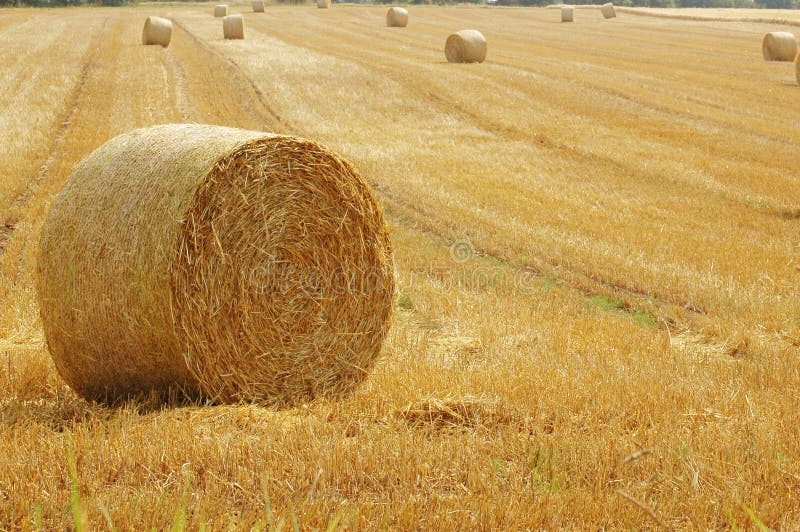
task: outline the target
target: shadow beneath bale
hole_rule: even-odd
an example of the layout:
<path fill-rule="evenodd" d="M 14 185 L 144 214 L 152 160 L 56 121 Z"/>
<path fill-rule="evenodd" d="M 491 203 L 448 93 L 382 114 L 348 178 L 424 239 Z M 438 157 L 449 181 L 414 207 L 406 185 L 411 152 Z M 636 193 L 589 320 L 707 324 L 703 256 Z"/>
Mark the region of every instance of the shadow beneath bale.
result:
<path fill-rule="evenodd" d="M 27 399 L 13 398 L 0 401 L 0 427 L 8 428 L 38 426 L 46 427 L 56 432 L 62 432 L 82 423 L 109 419 L 110 411 L 93 403 L 84 400 L 74 396 L 51 399 Z"/>
<path fill-rule="evenodd" d="M 145 416 L 150 414 L 190 407 L 204 407 L 206 404 L 185 396 L 151 393 L 112 402 L 92 401 L 80 397 L 71 391 L 61 394 L 47 394 L 41 397 L 17 396 L 0 400 L 0 427 L 8 428 L 37 426 L 46 427 L 56 432 L 62 432 L 73 429 L 79 425 L 96 422 L 106 422 L 119 415 Z"/>

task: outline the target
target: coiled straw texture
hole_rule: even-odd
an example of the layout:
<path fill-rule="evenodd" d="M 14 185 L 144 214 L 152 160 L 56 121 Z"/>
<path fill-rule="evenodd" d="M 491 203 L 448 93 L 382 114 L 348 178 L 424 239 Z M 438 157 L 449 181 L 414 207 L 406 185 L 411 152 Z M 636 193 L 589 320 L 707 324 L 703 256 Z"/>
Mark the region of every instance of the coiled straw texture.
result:
<path fill-rule="evenodd" d="M 135 131 L 112 139 L 78 164 L 53 204 L 42 232 L 37 283 L 43 324 L 49 350 L 62 377 L 79 395 L 106 402 L 144 393 L 179 394 L 220 402 L 254 402 L 289 406 L 319 397 L 339 398 L 351 392 L 370 372 L 389 328 L 394 290 L 392 252 L 383 213 L 370 188 L 349 164 L 317 143 L 292 137 L 203 125 L 165 125 Z"/>

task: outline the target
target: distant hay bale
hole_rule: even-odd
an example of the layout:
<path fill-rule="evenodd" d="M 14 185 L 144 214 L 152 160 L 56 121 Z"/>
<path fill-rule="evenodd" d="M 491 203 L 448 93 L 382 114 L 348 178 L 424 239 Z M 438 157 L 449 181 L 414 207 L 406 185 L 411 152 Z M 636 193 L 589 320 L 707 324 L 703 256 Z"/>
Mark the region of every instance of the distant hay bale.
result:
<path fill-rule="evenodd" d="M 769 61 L 794 61 L 797 54 L 797 41 L 795 35 L 789 32 L 770 32 L 765 35 L 762 42 L 762 51 L 764 60 Z"/>
<path fill-rule="evenodd" d="M 228 6 L 226 5 L 216 5 L 214 9 L 214 17 L 219 18 L 227 16 L 228 12 Z"/>
<path fill-rule="evenodd" d="M 327 9 L 331 8 L 331 0 L 317 0 L 317 7 L 321 9 Z"/>
<path fill-rule="evenodd" d="M 616 18 L 615 9 L 613 3 L 606 3 L 601 6 L 601 13 L 605 19 Z"/>
<path fill-rule="evenodd" d="M 570 6 L 563 6 L 561 9 L 561 22 L 574 22 L 574 7 Z"/>
<path fill-rule="evenodd" d="M 482 33 L 477 30 L 462 30 L 450 35 L 447 39 L 445 45 L 445 54 L 448 62 L 455 63 L 479 63 L 485 60 L 487 53 L 487 42 Z"/>
<path fill-rule="evenodd" d="M 167 19 L 158 17 L 151 16 L 146 19 L 143 30 L 142 37 L 142 45 L 160 45 L 167 48 L 171 40 L 172 30 L 173 26 L 171 21 Z"/>
<path fill-rule="evenodd" d="M 387 12 L 386 19 L 386 23 L 388 27 L 406 27 L 408 23 L 408 12 L 406 9 L 398 7 L 391 7 Z"/>
<path fill-rule="evenodd" d="M 244 18 L 240 13 L 235 15 L 228 15 L 223 18 L 223 34 L 225 39 L 244 39 Z"/>
<path fill-rule="evenodd" d="M 306 402 L 316 397 L 339 398 L 351 392 L 373 366 L 389 327 L 395 291 L 392 252 L 383 212 L 368 184 L 345 160 L 314 142 L 293 137 L 214 126 L 169 124 L 133 131 L 110 140 L 78 164 L 53 203 L 41 234 L 37 287 L 41 316 L 49 350 L 62 377 L 80 396 L 105 402 L 141 394 L 184 394 L 217 402 L 254 402 L 283 405 Z"/>
<path fill-rule="evenodd" d="M 265 8 L 263 0 L 253 0 L 252 5 L 254 13 L 255 12 L 264 12 Z"/>

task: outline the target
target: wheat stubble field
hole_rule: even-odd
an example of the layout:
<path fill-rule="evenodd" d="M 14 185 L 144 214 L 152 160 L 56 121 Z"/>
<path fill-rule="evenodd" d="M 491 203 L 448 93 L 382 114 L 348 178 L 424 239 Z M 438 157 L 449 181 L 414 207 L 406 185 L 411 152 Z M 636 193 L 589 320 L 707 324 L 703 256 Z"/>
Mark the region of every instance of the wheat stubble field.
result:
<path fill-rule="evenodd" d="M 209 5 L 89 8 L 58 10 L 0 10 L 0 131 L 0 529 L 151 528 L 451 529 L 796 527 L 800 521 L 800 298 L 800 96 L 793 65 L 763 63 L 759 46 L 764 32 L 784 29 L 763 23 L 677 20 L 624 14 L 605 22 L 596 10 L 578 9 L 574 25 L 559 24 L 557 10 L 539 9 L 414 8 L 407 29 L 386 28 L 382 7 L 270 7 L 261 15 L 242 4 L 230 10 L 245 13 L 246 40 L 225 42 Z M 373 186 L 391 224 L 399 292 L 392 330 L 374 372 L 350 399 L 279 410 L 249 406 L 162 406 L 143 401 L 112 408 L 82 401 L 60 380 L 46 351 L 34 289 L 38 236 L 50 203 L 76 163 L 105 141 L 134 128 L 169 122 L 197 122 L 293 134 L 318 140 L 351 160 Z M 441 47 L 450 31 L 475 27 L 489 39 L 488 61 L 479 65 L 447 65 Z M 142 47 L 138 41 L 145 16 L 171 17 L 176 25 L 170 48 Z"/>

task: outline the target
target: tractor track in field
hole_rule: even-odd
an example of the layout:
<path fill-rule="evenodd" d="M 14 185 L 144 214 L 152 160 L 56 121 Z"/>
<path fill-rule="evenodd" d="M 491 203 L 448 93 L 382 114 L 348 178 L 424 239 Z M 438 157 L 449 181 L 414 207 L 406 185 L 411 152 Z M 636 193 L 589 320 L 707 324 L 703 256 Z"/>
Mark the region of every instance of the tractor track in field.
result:
<path fill-rule="evenodd" d="M 223 68 L 226 73 L 230 75 L 229 81 L 243 90 L 236 102 L 244 102 L 249 112 L 260 117 L 273 128 L 271 132 L 280 133 L 288 133 L 298 131 L 295 127 L 277 113 L 269 104 L 267 98 L 255 82 L 243 70 L 236 62 L 217 51 L 206 41 L 192 32 L 179 20 L 173 18 L 173 23 L 178 30 L 183 33 L 206 55 Z"/>
<path fill-rule="evenodd" d="M 99 49 L 103 42 L 104 32 L 110 17 L 105 17 L 81 61 L 81 70 L 75 85 L 70 94 L 66 109 L 48 149 L 49 155 L 41 165 L 34 176 L 29 180 L 27 186 L 14 200 L 8 209 L 12 212 L 20 212 L 32 201 L 34 194 L 41 186 L 48 174 L 60 151 L 75 116 L 88 79 L 95 64 Z M 0 231 L 0 257 L 3 257 L 4 245 L 11 237 L 11 233 L 19 221 L 15 216 L 4 222 L 4 231 Z"/>
<path fill-rule="evenodd" d="M 668 308 L 679 310 L 688 317 L 707 316 L 709 311 L 690 304 L 663 299 L 642 290 L 626 286 L 566 267 L 553 261 L 523 260 L 517 269 L 532 273 L 538 277 L 554 279 L 558 283 L 586 297 L 600 297 L 621 299 L 623 303 L 621 310 L 632 314 L 640 312 L 654 315 L 659 320 L 656 325 L 660 328 L 686 325 L 663 317 L 663 309 Z M 383 201 L 400 214 L 395 217 L 403 225 L 428 234 L 440 240 L 452 241 L 454 236 L 441 230 L 434 221 L 422 210 L 384 187 L 372 184 Z M 481 248 L 480 243 L 473 242 L 477 253 L 509 267 L 514 267 L 507 259 Z"/>
<path fill-rule="evenodd" d="M 190 92 L 188 88 L 187 74 L 182 62 L 177 60 L 175 54 L 169 52 L 165 57 L 165 61 L 173 76 L 175 87 L 175 92 L 176 106 L 182 122 L 196 123 L 201 121 L 196 109 L 192 104 Z"/>

